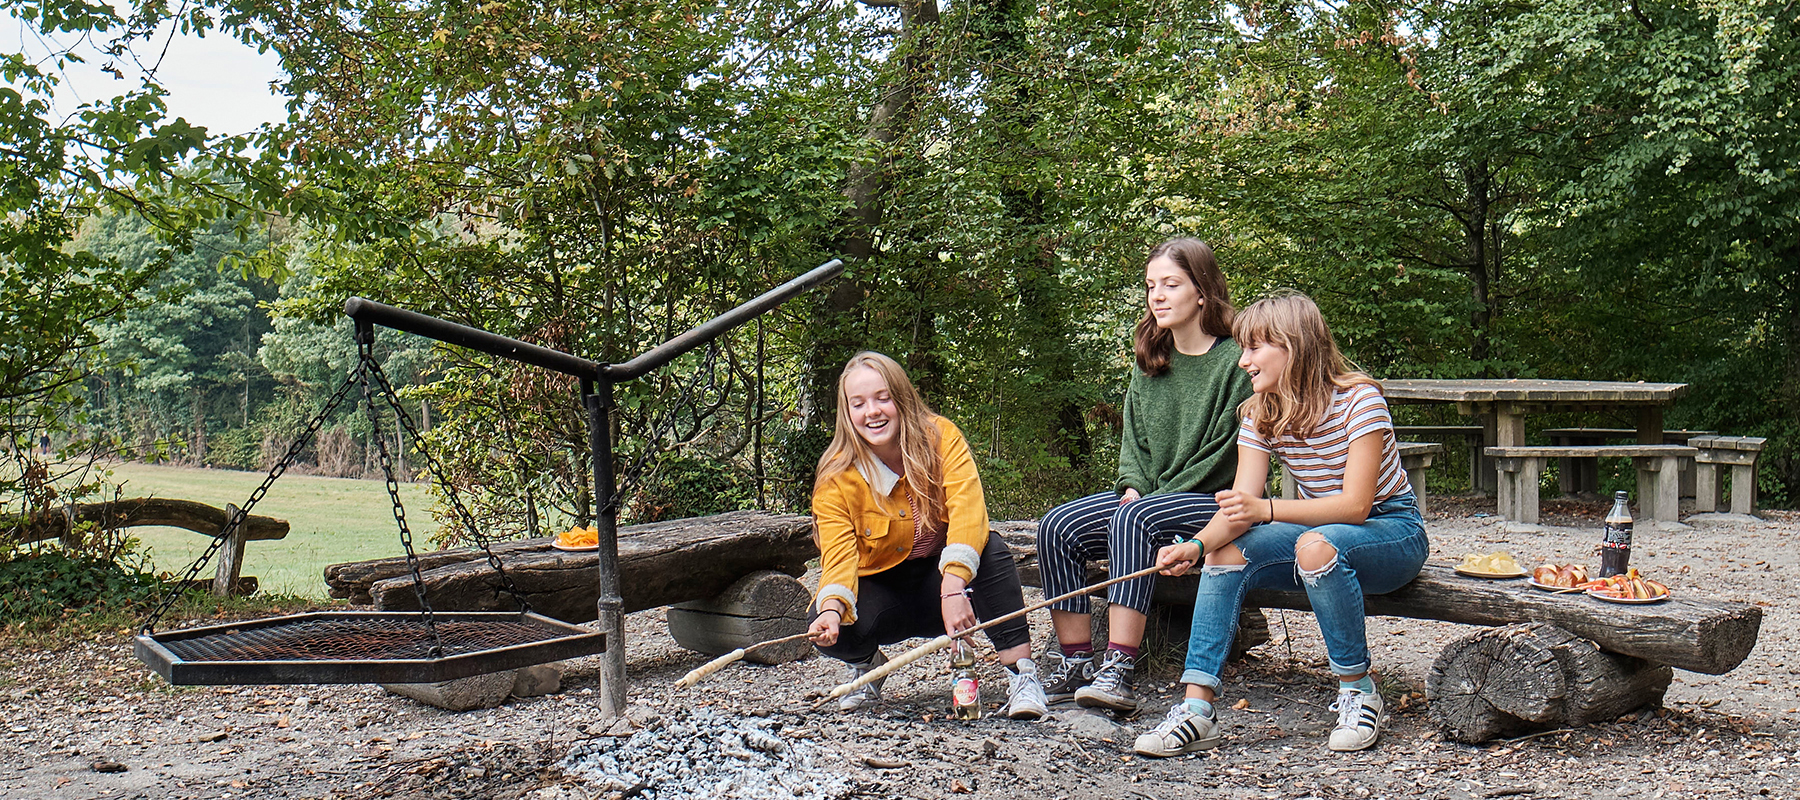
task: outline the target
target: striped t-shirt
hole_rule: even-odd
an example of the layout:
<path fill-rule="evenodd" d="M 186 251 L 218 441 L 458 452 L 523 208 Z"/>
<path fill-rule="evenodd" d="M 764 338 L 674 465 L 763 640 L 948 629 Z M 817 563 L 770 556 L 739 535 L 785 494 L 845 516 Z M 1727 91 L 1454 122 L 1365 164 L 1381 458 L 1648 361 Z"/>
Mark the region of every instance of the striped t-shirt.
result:
<path fill-rule="evenodd" d="M 1381 464 L 1376 480 L 1375 503 L 1411 491 L 1406 475 L 1400 464 L 1392 422 L 1386 401 L 1374 385 L 1358 384 L 1350 388 L 1337 390 L 1322 422 L 1309 437 L 1302 439 L 1284 433 L 1272 448 L 1257 432 L 1251 419 L 1246 418 L 1239 430 L 1238 443 L 1265 452 L 1275 452 L 1284 467 L 1296 478 L 1302 497 L 1313 498 L 1342 493 L 1350 443 L 1360 436 L 1374 432 L 1381 437 Z"/>

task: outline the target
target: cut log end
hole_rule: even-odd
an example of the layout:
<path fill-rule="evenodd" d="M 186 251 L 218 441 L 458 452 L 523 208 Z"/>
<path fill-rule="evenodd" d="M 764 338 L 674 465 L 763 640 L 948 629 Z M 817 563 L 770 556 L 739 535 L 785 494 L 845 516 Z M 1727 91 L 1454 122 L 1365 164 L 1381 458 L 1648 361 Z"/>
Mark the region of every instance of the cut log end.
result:
<path fill-rule="evenodd" d="M 1602 651 L 1593 643 L 1549 624 L 1533 623 L 1478 630 L 1443 648 L 1426 681 L 1431 714 L 1451 739 L 1468 743 L 1608 719 L 1641 706 L 1660 703 L 1673 676 L 1670 667 Z"/>
<path fill-rule="evenodd" d="M 709 654 L 720 654 L 804 632 L 808 624 L 809 592 L 798 580 L 782 572 L 770 570 L 756 572 L 741 578 L 713 599 L 683 603 L 670 607 L 666 614 L 669 630 L 676 643 L 687 649 Z M 744 660 L 764 664 L 782 664 L 802 658 L 812 651 L 812 645 L 804 640 L 750 649 Z"/>

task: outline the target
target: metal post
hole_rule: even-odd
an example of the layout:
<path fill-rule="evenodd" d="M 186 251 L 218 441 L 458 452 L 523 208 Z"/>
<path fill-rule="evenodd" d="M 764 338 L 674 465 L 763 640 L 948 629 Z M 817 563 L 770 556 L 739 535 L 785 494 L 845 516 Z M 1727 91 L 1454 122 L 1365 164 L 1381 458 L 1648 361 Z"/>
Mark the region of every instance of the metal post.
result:
<path fill-rule="evenodd" d="M 588 415 L 590 454 L 593 468 L 596 511 L 598 584 L 597 619 L 599 627 L 606 635 L 607 648 L 602 657 L 601 713 L 606 718 L 615 719 L 623 715 L 626 702 L 624 616 L 618 569 L 617 506 L 613 500 L 616 489 L 611 456 L 612 450 L 609 414 L 614 403 L 612 382 L 582 379 L 583 402 Z"/>

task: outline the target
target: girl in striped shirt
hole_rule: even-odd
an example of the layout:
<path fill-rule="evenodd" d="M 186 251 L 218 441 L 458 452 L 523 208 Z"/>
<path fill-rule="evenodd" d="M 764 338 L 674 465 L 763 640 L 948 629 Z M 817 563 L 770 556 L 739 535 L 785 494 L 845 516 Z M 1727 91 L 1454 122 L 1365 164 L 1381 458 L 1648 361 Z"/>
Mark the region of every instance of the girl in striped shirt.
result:
<path fill-rule="evenodd" d="M 1233 488 L 1217 494 L 1220 511 L 1195 539 L 1161 549 L 1157 562 L 1178 576 L 1204 558 L 1184 674 L 1187 694 L 1154 730 L 1137 738 L 1136 751 L 1149 756 L 1171 756 L 1216 746 L 1220 739 L 1214 706 L 1245 593 L 1251 588 L 1302 589 L 1308 594 L 1325 642 L 1331 670 L 1339 677 L 1338 721 L 1327 742 L 1331 750 L 1354 751 L 1374 745 L 1384 716 L 1384 703 L 1373 682 L 1365 634 L 1364 595 L 1392 592 L 1416 577 L 1429 551 L 1421 516 L 1399 460 L 1391 418 L 1379 384 L 1351 367 L 1340 353 L 1316 305 L 1304 295 L 1288 293 L 1261 300 L 1238 314 L 1232 332 L 1244 351 L 1238 365 L 1249 374 L 1255 394 L 1242 405 L 1238 465 Z M 1297 478 L 1302 497 L 1290 501 L 1264 497 L 1271 453 Z"/>

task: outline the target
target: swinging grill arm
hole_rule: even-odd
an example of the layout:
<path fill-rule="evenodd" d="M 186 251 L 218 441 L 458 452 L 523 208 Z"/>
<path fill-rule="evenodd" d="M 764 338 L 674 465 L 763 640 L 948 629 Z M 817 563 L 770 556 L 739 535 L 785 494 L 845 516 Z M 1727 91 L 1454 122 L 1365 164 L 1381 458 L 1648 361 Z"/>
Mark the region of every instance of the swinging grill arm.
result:
<path fill-rule="evenodd" d="M 613 719 L 623 714 L 626 699 L 624 666 L 623 609 L 617 566 L 616 483 L 611 461 L 613 444 L 607 419 L 614 404 L 613 385 L 638 378 L 777 306 L 796 295 L 838 276 L 845 265 L 835 258 L 624 363 L 603 364 L 485 331 L 357 297 L 347 300 L 344 311 L 356 321 L 360 336 L 376 324 L 567 374 L 580 378 L 583 404 L 588 415 L 589 441 L 595 482 L 598 579 L 597 622 L 606 635 L 607 648 L 602 662 L 602 715 Z"/>
<path fill-rule="evenodd" d="M 622 364 L 609 364 L 602 367 L 603 378 L 616 384 L 632 380 L 658 368 L 679 356 L 772 309 L 795 295 L 838 276 L 843 270 L 843 261 L 834 259 L 700 325 Z"/>

